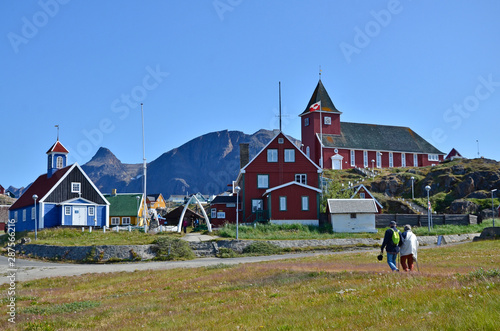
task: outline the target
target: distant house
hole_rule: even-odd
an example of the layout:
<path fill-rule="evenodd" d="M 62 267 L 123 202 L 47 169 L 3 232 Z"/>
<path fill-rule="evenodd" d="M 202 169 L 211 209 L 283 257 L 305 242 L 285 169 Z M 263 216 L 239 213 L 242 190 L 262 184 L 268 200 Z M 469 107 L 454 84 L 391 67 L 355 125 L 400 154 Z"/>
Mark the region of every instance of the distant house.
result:
<path fill-rule="evenodd" d="M 372 199 L 375 201 L 377 208 L 377 213 L 381 213 L 383 207 L 379 202 L 366 187 L 362 184 L 359 185 L 352 188 L 356 190 L 355 191 L 351 197 L 351 199 Z"/>
<path fill-rule="evenodd" d="M 280 131 L 250 162 L 242 167 L 234 186 L 239 186 L 241 190 L 239 194 L 241 198 L 241 215 L 240 219 L 242 223 L 250 223 L 256 221 L 269 221 L 276 224 L 285 223 L 295 223 L 319 225 L 319 196 L 321 192 L 318 186 L 321 169 L 309 158 L 287 137 Z M 239 157 L 243 159 L 247 157 L 243 156 Z"/>
<path fill-rule="evenodd" d="M 210 222 L 212 226 L 219 227 L 227 223 L 235 223 L 236 217 L 236 199 L 237 197 L 236 194 L 231 196 L 227 195 L 221 195 L 217 196 L 211 201 L 210 206 Z M 241 198 L 240 200 L 240 206 L 241 204 Z"/>
<path fill-rule="evenodd" d="M 47 152 L 48 158 L 47 174 L 39 176 L 32 184 L 9 209 L 9 219 L 15 219 L 16 232 L 35 229 L 35 216 L 36 214 L 36 223 L 40 229 L 58 226 L 96 226 L 100 227 L 109 225 L 109 203 L 78 164 L 66 165 L 68 150 L 57 140 Z M 34 195 L 38 196 L 35 205 Z"/>
<path fill-rule="evenodd" d="M 327 214 L 329 217 L 334 232 L 378 232 L 375 228 L 375 215 L 378 211 L 376 203 L 373 199 L 327 199 Z"/>
<path fill-rule="evenodd" d="M 3 186 L 1 184 L 0 186 L 0 194 L 5 194 L 5 190 Z"/>
<path fill-rule="evenodd" d="M 11 190 L 6 190 L 4 194 L 12 198 L 16 198 L 16 194 L 10 191 Z"/>
<path fill-rule="evenodd" d="M 440 151 L 408 127 L 393 126 L 372 124 L 341 122 L 340 118 L 342 113 L 335 107 L 320 79 L 306 108 L 300 115 L 301 119 L 301 139 L 306 155 L 319 165 L 326 169 L 371 168 L 410 167 L 417 167 L 435 165 L 442 161 L 445 154 Z"/>
<path fill-rule="evenodd" d="M 110 204 L 109 212 L 110 220 L 110 226 L 139 225 L 141 224 L 140 220 L 143 216 L 144 205 L 143 200 L 143 193 L 117 193 L 113 189 L 114 193 L 105 195 Z"/>
<path fill-rule="evenodd" d="M 184 204 L 187 198 L 187 196 L 185 195 L 170 195 L 170 197 L 165 201 L 170 204 Z"/>
<path fill-rule="evenodd" d="M 457 159 L 461 159 L 464 157 L 454 148 L 452 148 L 452 149 L 449 153 L 445 158 L 445 160 L 452 160 Z"/>
<path fill-rule="evenodd" d="M 10 206 L 11 205 L 0 205 L 0 231 L 4 231 L 6 225 L 9 219 L 8 210 Z"/>
<path fill-rule="evenodd" d="M 159 194 L 148 194 L 147 197 L 147 204 L 150 209 L 162 209 L 166 208 L 166 202 L 163 197 L 161 193 L 157 193 Z"/>
<path fill-rule="evenodd" d="M 183 206 L 178 206 L 178 207 L 174 209 L 167 214 L 165 218 L 164 224 L 166 225 L 177 226 L 179 222 L 180 217 L 184 208 Z M 187 208 L 183 218 L 183 221 L 187 219 L 188 224 L 191 226 L 197 218 L 201 223 L 204 219 L 204 216 L 189 208 Z"/>

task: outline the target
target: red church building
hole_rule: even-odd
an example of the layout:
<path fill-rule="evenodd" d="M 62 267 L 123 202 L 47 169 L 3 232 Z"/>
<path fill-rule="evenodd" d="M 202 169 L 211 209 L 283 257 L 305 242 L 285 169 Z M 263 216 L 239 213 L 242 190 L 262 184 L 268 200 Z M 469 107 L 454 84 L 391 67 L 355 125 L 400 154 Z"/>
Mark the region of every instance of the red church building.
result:
<path fill-rule="evenodd" d="M 408 167 L 417 167 L 435 165 L 442 161 L 445 155 L 416 133 L 407 127 L 341 122 L 340 117 L 342 113 L 336 108 L 323 85 L 320 79 L 305 110 L 300 114 L 301 120 L 301 138 L 305 153 L 317 164 L 326 169 L 369 168 Z"/>
<path fill-rule="evenodd" d="M 250 162 L 242 167 L 235 184 L 240 187 L 239 198 L 241 203 L 239 218 L 241 223 L 249 223 L 257 221 L 269 221 L 276 224 L 289 223 L 297 223 L 315 225 L 319 225 L 319 207 L 320 197 L 319 180 L 322 170 L 309 158 L 288 138 L 280 131 Z"/>

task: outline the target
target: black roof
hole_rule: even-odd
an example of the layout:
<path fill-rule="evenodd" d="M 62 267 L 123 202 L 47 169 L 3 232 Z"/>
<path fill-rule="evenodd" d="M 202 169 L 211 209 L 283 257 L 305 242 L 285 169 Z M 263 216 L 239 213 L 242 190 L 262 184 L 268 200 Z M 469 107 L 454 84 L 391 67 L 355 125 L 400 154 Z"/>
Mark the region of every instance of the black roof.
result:
<path fill-rule="evenodd" d="M 306 108 L 301 115 L 308 114 L 311 106 L 321 100 L 321 110 L 323 111 L 330 112 L 341 113 L 334 105 L 325 88 L 323 85 L 320 79 Z"/>
<path fill-rule="evenodd" d="M 404 127 L 357 123 L 341 122 L 341 135 L 323 134 L 323 147 L 365 150 L 390 151 L 429 154 L 444 154 L 408 127 Z"/>
<path fill-rule="evenodd" d="M 216 196 L 211 202 L 211 204 L 217 204 L 232 203 L 236 203 L 236 200 L 237 196 L 235 195 L 231 196 Z M 241 202 L 241 197 L 240 200 Z"/>

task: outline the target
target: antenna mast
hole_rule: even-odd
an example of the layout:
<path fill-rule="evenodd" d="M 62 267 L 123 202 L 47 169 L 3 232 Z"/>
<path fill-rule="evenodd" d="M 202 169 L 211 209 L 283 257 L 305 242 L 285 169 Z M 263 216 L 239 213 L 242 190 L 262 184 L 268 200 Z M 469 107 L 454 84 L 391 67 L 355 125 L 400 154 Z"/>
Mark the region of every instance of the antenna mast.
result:
<path fill-rule="evenodd" d="M 281 82 L 279 82 L 279 127 L 280 133 L 282 130 L 282 121 L 281 104 Z"/>

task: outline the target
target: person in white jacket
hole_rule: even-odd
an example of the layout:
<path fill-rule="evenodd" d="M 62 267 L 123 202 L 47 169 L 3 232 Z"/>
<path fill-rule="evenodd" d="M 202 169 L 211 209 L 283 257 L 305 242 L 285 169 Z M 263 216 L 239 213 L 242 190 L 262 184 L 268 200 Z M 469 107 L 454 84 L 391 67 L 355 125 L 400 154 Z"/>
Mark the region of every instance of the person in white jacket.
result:
<path fill-rule="evenodd" d="M 404 271 L 413 271 L 413 262 L 417 260 L 417 251 L 419 243 L 415 234 L 411 230 L 411 226 L 407 224 L 404 227 L 404 231 L 401 236 L 402 238 L 402 245 L 400 251 L 401 261 L 401 265 Z"/>

